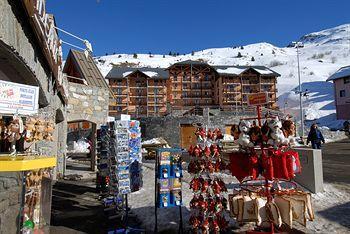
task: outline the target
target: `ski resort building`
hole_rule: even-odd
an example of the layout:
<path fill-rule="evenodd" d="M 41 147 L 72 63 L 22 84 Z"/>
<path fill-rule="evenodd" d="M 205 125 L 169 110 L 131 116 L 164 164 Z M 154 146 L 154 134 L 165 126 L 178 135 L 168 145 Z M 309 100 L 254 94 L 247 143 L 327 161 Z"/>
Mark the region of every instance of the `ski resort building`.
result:
<path fill-rule="evenodd" d="M 184 110 L 189 110 L 195 107 L 202 107 L 217 108 L 228 110 L 243 106 L 247 106 L 248 95 L 252 93 L 263 92 L 268 92 L 269 101 L 264 107 L 271 109 L 277 109 L 277 90 L 276 85 L 279 74 L 263 66 L 212 66 L 204 62 L 188 60 L 183 62 L 175 63 L 166 69 L 154 68 L 142 68 L 114 67 L 105 78 L 109 80 L 109 84 L 117 98 L 115 103 L 110 103 L 110 116 L 117 116 L 123 113 L 138 116 L 160 116 L 173 111 Z"/>
<path fill-rule="evenodd" d="M 118 116 L 121 114 L 128 114 L 136 117 L 147 116 L 161 116 L 166 113 L 167 91 L 166 83 L 168 78 L 168 74 L 164 69 L 156 68 L 142 68 L 120 67 L 115 67 L 107 74 L 106 79 L 109 79 L 109 84 L 115 97 L 115 101 L 111 102 L 109 106 L 109 116 Z"/>
<path fill-rule="evenodd" d="M 334 93 L 336 109 L 337 119 L 345 119 L 349 120 L 350 118 L 350 66 L 346 66 L 341 68 L 335 73 L 326 80 L 329 81 L 333 81 L 334 85 Z"/>

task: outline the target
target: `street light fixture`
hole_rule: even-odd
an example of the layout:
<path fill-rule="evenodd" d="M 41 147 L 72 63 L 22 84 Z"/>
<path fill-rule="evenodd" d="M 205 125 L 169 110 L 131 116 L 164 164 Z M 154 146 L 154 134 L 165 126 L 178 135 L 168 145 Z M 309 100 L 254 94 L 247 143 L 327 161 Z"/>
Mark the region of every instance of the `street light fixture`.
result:
<path fill-rule="evenodd" d="M 298 83 L 299 81 L 298 91 L 294 92 L 297 94 L 299 94 L 299 100 L 300 118 L 301 122 L 300 127 L 301 125 L 300 138 L 303 143 L 304 133 L 304 121 L 303 106 L 303 102 L 302 97 L 305 96 L 305 97 L 308 96 L 308 90 L 305 90 L 305 92 L 303 92 L 301 82 L 300 64 L 299 57 L 299 48 L 305 47 L 304 46 L 302 42 L 293 42 L 297 51 L 297 58 L 298 76 Z"/>

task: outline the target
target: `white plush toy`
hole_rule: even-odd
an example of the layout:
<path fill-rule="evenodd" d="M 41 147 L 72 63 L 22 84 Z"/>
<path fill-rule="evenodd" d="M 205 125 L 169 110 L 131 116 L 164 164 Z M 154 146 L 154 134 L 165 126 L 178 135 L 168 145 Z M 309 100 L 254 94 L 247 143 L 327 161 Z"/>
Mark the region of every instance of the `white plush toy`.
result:
<path fill-rule="evenodd" d="M 248 134 L 249 130 L 250 130 L 251 124 L 249 121 L 242 120 L 239 124 L 239 128 L 240 132 L 241 132 L 237 141 L 238 144 L 243 148 L 249 147 L 253 147 L 254 145 L 250 140 L 250 138 Z"/>
<path fill-rule="evenodd" d="M 271 129 L 270 134 L 270 138 L 267 143 L 267 144 L 271 145 L 275 147 L 282 145 L 288 145 L 289 141 L 288 138 L 285 137 L 281 128 L 282 128 L 282 124 L 278 117 L 274 117 L 276 118 L 270 120 L 268 123 L 269 128 Z"/>

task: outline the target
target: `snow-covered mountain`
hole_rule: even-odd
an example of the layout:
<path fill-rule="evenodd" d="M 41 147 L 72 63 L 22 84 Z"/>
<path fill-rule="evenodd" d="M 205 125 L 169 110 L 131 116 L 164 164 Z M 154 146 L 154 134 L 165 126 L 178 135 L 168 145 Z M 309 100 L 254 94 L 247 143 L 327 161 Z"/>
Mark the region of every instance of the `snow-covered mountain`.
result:
<path fill-rule="evenodd" d="M 127 64 L 135 66 L 161 67 L 165 68 L 174 63 L 190 59 L 195 60 L 202 60 L 212 65 L 263 65 L 272 69 L 281 74 L 278 80 L 278 88 L 279 104 L 280 108 L 297 116 L 298 104 L 298 97 L 293 90 L 298 87 L 297 56 L 296 48 L 290 47 L 277 47 L 271 44 L 263 42 L 249 45 L 207 49 L 189 54 L 176 56 L 152 54 L 118 54 L 96 57 L 96 61 L 103 74 L 106 75 L 112 67 L 112 64 Z M 304 47 L 299 49 L 302 90 L 309 90 L 309 96 L 304 98 L 305 113 L 308 119 L 314 119 L 325 118 L 330 119 L 330 115 L 334 116 L 335 110 L 333 88 L 333 84 L 325 81 L 329 76 L 342 66 L 350 65 L 350 24 L 345 24 L 334 28 L 312 33 L 303 36 L 298 40 L 304 43 Z M 243 56 L 237 56 L 239 52 Z"/>

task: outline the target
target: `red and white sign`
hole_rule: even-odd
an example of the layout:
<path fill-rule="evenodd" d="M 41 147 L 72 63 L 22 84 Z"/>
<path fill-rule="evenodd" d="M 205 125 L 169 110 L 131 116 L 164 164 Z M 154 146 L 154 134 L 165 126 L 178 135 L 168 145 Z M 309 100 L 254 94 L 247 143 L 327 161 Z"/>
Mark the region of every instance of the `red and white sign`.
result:
<path fill-rule="evenodd" d="M 249 94 L 248 97 L 248 105 L 253 106 L 259 105 L 263 105 L 267 103 L 268 103 L 268 96 L 267 92 L 262 92 L 260 93 Z"/>

